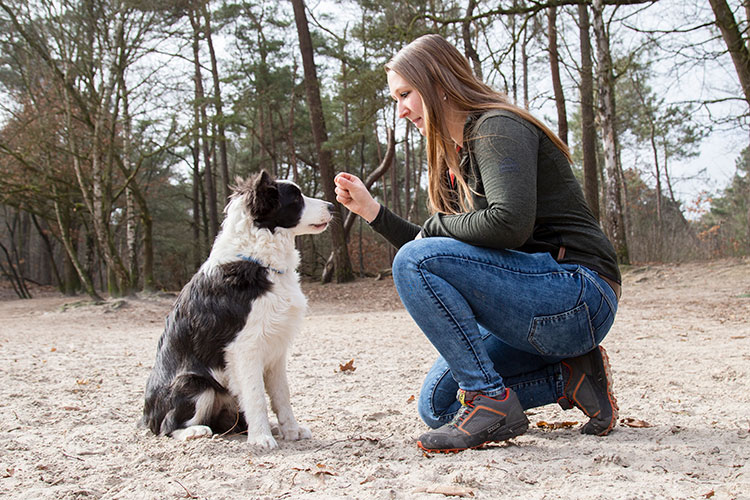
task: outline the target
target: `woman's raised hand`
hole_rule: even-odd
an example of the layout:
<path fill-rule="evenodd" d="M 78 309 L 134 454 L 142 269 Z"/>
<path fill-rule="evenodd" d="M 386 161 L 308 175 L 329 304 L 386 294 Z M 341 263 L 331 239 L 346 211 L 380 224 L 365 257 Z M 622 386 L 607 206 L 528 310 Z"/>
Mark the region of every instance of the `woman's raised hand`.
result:
<path fill-rule="evenodd" d="M 336 186 L 335 191 L 337 200 L 352 212 L 361 216 L 369 223 L 370 223 L 378 216 L 381 206 L 372 196 L 367 189 L 364 184 L 357 176 L 345 172 L 341 172 L 333 179 Z M 424 236 L 421 231 L 414 239 L 420 239 Z"/>
<path fill-rule="evenodd" d="M 368 222 L 372 222 L 377 216 L 380 209 L 380 205 L 371 195 L 363 183 L 357 176 L 344 172 L 337 174 L 334 180 L 336 186 L 335 191 L 337 196 L 337 200 L 348 209 L 364 218 Z"/>

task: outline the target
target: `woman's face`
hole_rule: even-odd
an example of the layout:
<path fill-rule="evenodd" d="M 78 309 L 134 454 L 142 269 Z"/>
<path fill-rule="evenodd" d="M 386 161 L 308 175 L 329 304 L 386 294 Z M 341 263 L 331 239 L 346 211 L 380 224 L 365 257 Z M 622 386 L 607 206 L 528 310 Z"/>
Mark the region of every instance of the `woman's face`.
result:
<path fill-rule="evenodd" d="M 405 118 L 411 121 L 418 129 L 423 136 L 425 135 L 425 121 L 423 111 L 423 104 L 421 95 L 403 78 L 399 74 L 392 70 L 387 72 L 387 78 L 391 96 L 397 102 L 397 110 L 399 118 Z"/>

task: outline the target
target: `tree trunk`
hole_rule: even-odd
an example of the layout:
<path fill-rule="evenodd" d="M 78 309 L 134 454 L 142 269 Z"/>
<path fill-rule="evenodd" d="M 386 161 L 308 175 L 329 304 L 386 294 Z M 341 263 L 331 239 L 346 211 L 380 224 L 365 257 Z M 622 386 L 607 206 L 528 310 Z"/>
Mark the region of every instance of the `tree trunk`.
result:
<path fill-rule="evenodd" d="M 287 129 L 287 142 L 289 161 L 292 171 L 292 179 L 295 183 L 299 183 L 299 175 L 295 145 L 294 136 L 295 110 L 297 98 L 296 85 L 293 85 L 292 95 L 290 97 L 290 106 Z M 297 72 L 298 67 L 296 58 L 293 67 L 293 81 L 296 82 Z"/>
<path fill-rule="evenodd" d="M 93 282 L 89 276 L 84 270 L 83 266 L 80 262 L 75 248 L 76 246 L 70 230 L 72 226 L 70 220 L 68 220 L 67 214 L 62 211 L 57 201 L 54 201 L 54 207 L 57 224 L 61 232 L 61 240 L 71 263 L 74 267 L 80 281 L 84 288 L 84 290 L 94 301 L 103 301 L 101 297 L 96 291 Z"/>
<path fill-rule="evenodd" d="M 405 194 L 404 207 L 404 217 L 408 219 L 411 202 L 411 176 L 412 178 L 411 170 L 412 166 L 411 162 L 410 139 L 410 135 L 411 127 L 406 127 L 404 142 L 404 190 Z"/>
<path fill-rule="evenodd" d="M 558 124 L 558 135 L 564 143 L 568 144 L 568 124 L 566 110 L 566 103 L 560 76 L 559 61 L 559 55 L 557 41 L 557 31 L 556 27 L 557 13 L 556 7 L 552 7 L 548 9 L 548 38 L 550 61 L 551 76 L 557 112 Z"/>
<path fill-rule="evenodd" d="M 390 169 L 391 199 L 391 208 L 397 215 L 402 216 L 402 213 L 400 199 L 400 192 L 398 178 L 398 170 L 394 164 Z M 412 125 L 407 124 L 407 127 Z"/>
<path fill-rule="evenodd" d="M 229 174 L 227 152 L 227 145 L 223 112 L 223 102 L 220 85 L 220 80 L 217 65 L 217 60 L 213 43 L 213 36 L 210 21 L 210 12 L 208 8 L 209 2 L 205 2 L 201 6 L 202 11 L 205 22 L 203 27 L 205 37 L 209 51 L 214 91 L 214 106 L 216 111 L 216 115 L 215 119 L 218 127 L 218 132 L 217 136 L 219 148 L 219 169 L 223 199 L 222 206 L 227 203 L 230 195 L 229 182 Z"/>
<path fill-rule="evenodd" d="M 521 49 L 522 71 L 523 72 L 522 81 L 523 106 L 525 109 L 529 109 L 529 94 L 528 71 L 528 59 L 527 48 L 529 39 L 527 27 L 524 25 L 521 36 Z"/>
<path fill-rule="evenodd" d="M 132 147 L 132 133 L 131 118 L 129 112 L 129 97 L 123 73 L 120 73 L 120 88 L 123 117 L 123 138 L 122 169 L 127 179 L 127 183 L 125 195 L 126 199 L 126 252 L 130 283 L 135 287 L 139 281 L 137 231 L 138 221 L 134 190 L 135 180 L 133 175 L 131 163 Z"/>
<path fill-rule="evenodd" d="M 604 228 L 613 244 L 620 264 L 629 264 L 629 259 L 626 234 L 621 201 L 618 142 L 615 126 L 616 113 L 615 104 L 614 81 L 609 41 L 603 17 L 603 0 L 593 0 L 592 6 L 593 12 L 593 26 L 596 40 L 598 61 L 597 74 L 599 86 L 599 120 L 602 131 L 602 137 L 606 177 L 605 216 Z"/>
<path fill-rule="evenodd" d="M 733 13 L 726 0 L 708 0 L 715 15 L 717 25 L 725 42 L 734 65 L 741 85 L 746 102 L 750 105 L 750 52 L 743 38 Z"/>
<path fill-rule="evenodd" d="M 386 132 L 387 138 L 387 149 L 386 154 L 379 166 L 363 180 L 365 187 L 369 190 L 375 182 L 384 176 L 384 175 L 392 165 L 395 155 L 395 134 L 393 129 L 387 128 Z M 343 227 L 344 235 L 347 239 L 351 229 L 357 216 L 352 212 L 348 212 Z M 332 252 L 327 261 L 324 271 L 323 281 L 326 282 L 326 275 L 330 281 L 330 276 L 333 266 L 334 253 Z M 362 255 L 362 246 L 360 241 L 360 259 Z M 360 271 L 362 270 L 362 264 L 360 260 Z"/>
<path fill-rule="evenodd" d="M 474 72 L 477 78 L 483 80 L 481 62 L 478 54 L 471 40 L 471 19 L 474 10 L 477 6 L 479 0 L 469 0 L 466 10 L 465 18 L 462 22 L 462 37 L 464 45 L 464 53 L 466 57 L 472 64 Z"/>
<path fill-rule="evenodd" d="M 200 169 L 199 165 L 200 161 L 199 145 L 198 130 L 196 129 L 194 133 L 192 152 L 193 161 L 192 168 L 192 225 L 193 241 L 192 250 L 193 270 L 197 270 L 200 266 L 204 257 L 202 249 L 203 248 L 201 236 L 201 225 L 200 182 Z"/>
<path fill-rule="evenodd" d="M 518 104 L 517 85 L 517 48 L 516 15 L 511 13 L 509 21 L 512 42 L 511 55 L 511 89 L 513 101 L 514 104 Z M 513 0 L 513 7 L 517 7 L 517 0 Z"/>
<path fill-rule="evenodd" d="M 24 270 L 24 265 L 23 250 L 18 248 L 22 245 L 23 235 L 17 235 L 16 231 L 22 213 L 12 208 L 12 217 L 8 212 L 7 207 L 3 217 L 5 224 L 10 248 L 7 248 L 0 240 L 0 249 L 4 255 L 7 266 L 2 264 L 2 259 L 0 259 L 0 270 L 12 286 L 16 294 L 20 298 L 24 299 L 33 298 L 26 285 L 26 280 Z"/>
<path fill-rule="evenodd" d="M 596 147 L 596 127 L 594 109 L 594 99 L 592 65 L 592 52 L 590 34 L 590 27 L 588 7 L 582 4 L 578 6 L 580 34 L 581 65 L 580 76 L 581 114 L 584 185 L 584 191 L 586 200 L 592 213 L 596 219 L 600 221 L 598 171 Z"/>
<path fill-rule="evenodd" d="M 201 33 L 199 20 L 196 16 L 196 12 L 189 10 L 189 16 L 193 31 L 193 41 L 192 46 L 193 52 L 195 97 L 198 104 L 199 120 L 196 124 L 201 133 L 201 141 L 204 160 L 204 176 L 207 210 L 209 224 L 208 229 L 208 240 L 210 245 L 218 234 L 219 226 L 217 204 L 217 196 L 212 168 L 211 154 L 208 143 L 208 119 L 206 111 L 206 103 L 200 62 L 199 43 Z"/>
<path fill-rule="evenodd" d="M 305 84 L 313 136 L 317 153 L 322 185 L 327 200 L 335 205 L 337 214 L 342 214 L 342 207 L 336 200 L 334 180 L 335 171 L 332 164 L 331 153 L 326 144 L 328 137 L 323 112 L 311 38 L 303 0 L 292 0 L 299 40 L 305 78 Z M 337 283 L 350 281 L 354 279 L 342 224 L 340 217 L 334 217 L 331 222 L 329 230 L 331 237 L 334 256 L 335 278 Z"/>
<path fill-rule="evenodd" d="M 41 227 L 42 226 L 35 214 L 31 214 L 32 221 L 38 233 L 44 244 L 44 245 L 52 272 L 57 286 L 62 293 L 64 290 L 63 278 L 60 273 L 56 262 L 54 248 L 48 234 L 49 230 Z M 49 227 L 48 222 L 44 218 L 42 221 L 46 227 Z"/>

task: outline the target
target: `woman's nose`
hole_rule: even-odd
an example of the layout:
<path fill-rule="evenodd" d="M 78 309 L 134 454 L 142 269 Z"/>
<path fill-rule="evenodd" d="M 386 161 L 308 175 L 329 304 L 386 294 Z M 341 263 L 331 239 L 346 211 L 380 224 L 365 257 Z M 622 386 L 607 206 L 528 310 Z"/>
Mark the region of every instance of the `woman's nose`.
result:
<path fill-rule="evenodd" d="M 399 102 L 397 106 L 398 116 L 400 118 L 404 118 L 408 115 L 409 111 L 409 109 L 401 102 Z"/>

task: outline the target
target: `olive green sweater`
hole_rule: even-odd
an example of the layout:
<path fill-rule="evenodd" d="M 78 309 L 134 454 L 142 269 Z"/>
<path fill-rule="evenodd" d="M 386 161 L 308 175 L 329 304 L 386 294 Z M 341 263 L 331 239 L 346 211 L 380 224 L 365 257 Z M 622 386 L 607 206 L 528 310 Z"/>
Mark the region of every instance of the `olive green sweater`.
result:
<path fill-rule="evenodd" d="M 500 249 L 511 249 L 529 253 L 548 252 L 560 262 L 581 264 L 617 282 L 621 280 L 614 249 L 587 206 L 580 186 L 574 176 L 567 159 L 543 131 L 515 113 L 501 110 L 491 110 L 468 118 L 464 128 L 465 141 L 461 150 L 461 169 L 472 192 L 473 211 L 452 215 L 437 213 L 428 218 L 421 227 L 401 218 L 382 206 L 371 226 L 398 248 L 416 237 L 421 230 L 423 237 L 438 236 L 449 237 L 479 246 Z"/>

